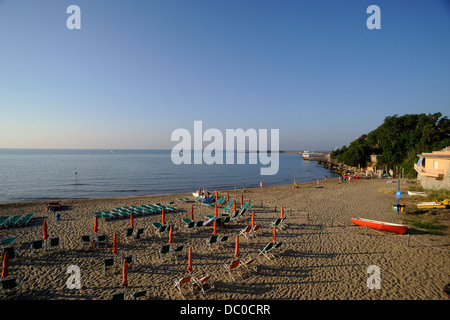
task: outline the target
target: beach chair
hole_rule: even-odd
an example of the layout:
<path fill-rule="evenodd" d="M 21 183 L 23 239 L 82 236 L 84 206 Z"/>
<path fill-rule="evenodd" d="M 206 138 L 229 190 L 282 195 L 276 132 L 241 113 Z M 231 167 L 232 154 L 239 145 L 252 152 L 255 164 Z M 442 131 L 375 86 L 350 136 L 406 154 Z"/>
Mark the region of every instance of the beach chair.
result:
<path fill-rule="evenodd" d="M 130 266 L 133 272 L 135 267 L 136 261 L 136 260 L 134 256 L 130 255 L 131 256 L 122 256 L 122 260 L 120 261 L 126 260 L 127 262 L 127 266 L 128 264 L 129 268 Z"/>
<path fill-rule="evenodd" d="M 261 225 L 259 224 L 255 225 L 251 228 L 249 235 L 251 237 L 257 237 L 258 230 L 260 229 Z"/>
<path fill-rule="evenodd" d="M 108 240 L 107 235 L 100 235 L 95 237 L 94 242 L 97 247 L 101 247 L 102 246 L 106 248 L 108 244 Z"/>
<path fill-rule="evenodd" d="M 169 257 L 167 258 L 171 259 L 170 253 L 171 255 L 171 250 L 170 244 L 167 245 L 163 245 L 158 251 L 159 256 L 160 260 L 164 261 L 164 257 Z"/>
<path fill-rule="evenodd" d="M 34 256 L 34 254 L 39 253 L 43 253 L 44 251 L 44 240 L 34 240 L 36 241 L 32 241 L 30 245 L 30 250 L 31 256 Z"/>
<path fill-rule="evenodd" d="M 148 291 L 149 290 L 140 290 L 142 291 L 138 291 L 136 292 L 130 293 L 130 299 L 133 300 L 138 300 L 140 298 L 146 299 Z"/>
<path fill-rule="evenodd" d="M 179 257 L 184 257 L 187 255 L 184 252 L 184 245 L 180 245 L 174 248 L 171 248 L 171 252 L 173 256 L 177 261 Z"/>
<path fill-rule="evenodd" d="M 230 236 L 226 235 L 224 236 L 223 236 L 219 238 L 218 239 L 218 245 L 220 245 L 223 249 L 225 245 L 226 245 L 229 238 L 229 237 Z"/>
<path fill-rule="evenodd" d="M 111 296 L 111 300 L 125 300 L 125 292 L 121 292 L 123 293 L 118 293 L 114 294 Z"/>
<path fill-rule="evenodd" d="M 274 245 L 274 243 L 270 242 L 264 248 L 259 250 L 258 257 L 262 255 L 263 255 L 269 260 L 276 257 L 271 253 L 271 251 Z"/>
<path fill-rule="evenodd" d="M 104 274 L 106 274 L 108 270 L 113 270 L 113 274 L 115 274 L 116 270 L 115 269 L 115 262 L 114 258 L 104 258 L 103 268 L 104 272 Z"/>
<path fill-rule="evenodd" d="M 82 235 L 80 238 L 79 248 L 81 249 L 86 248 L 86 249 L 90 249 L 92 245 L 92 240 L 90 236 L 86 235 Z"/>
<path fill-rule="evenodd" d="M 228 274 L 233 281 L 235 281 L 240 278 L 241 279 L 243 279 L 242 276 L 240 260 L 238 259 L 235 260 L 229 264 L 224 264 L 225 272 L 228 273 Z"/>
<path fill-rule="evenodd" d="M 257 259 L 251 258 L 247 260 L 240 260 L 241 267 L 248 273 L 246 274 L 250 274 L 251 271 L 257 272 L 256 260 Z"/>
<path fill-rule="evenodd" d="M 9 279 L 1 280 L 0 292 L 0 296 L 5 298 L 9 298 L 13 297 L 17 299 L 17 297 L 19 297 L 21 293 L 21 288 L 23 283 L 23 279 L 18 280 L 17 278 L 11 278 Z"/>
<path fill-rule="evenodd" d="M 287 216 L 286 218 L 285 216 L 284 218 L 282 218 L 280 223 L 279 225 L 279 229 L 282 230 L 287 227 L 288 227 L 288 226 L 285 221 L 286 221 Z"/>
<path fill-rule="evenodd" d="M 210 250 L 214 250 L 213 249 L 217 244 L 218 239 L 218 235 L 211 235 L 207 240 L 206 238 L 206 243 L 208 246 Z"/>
<path fill-rule="evenodd" d="M 281 218 L 277 218 L 275 221 L 271 222 L 271 227 L 276 227 L 277 230 L 279 230 L 279 227 L 282 221 L 282 219 Z"/>
<path fill-rule="evenodd" d="M 183 278 L 174 280 L 175 284 L 175 286 L 178 290 L 179 292 L 182 296 L 184 298 L 191 295 L 193 296 L 194 295 L 194 291 L 192 277 L 190 276 L 188 276 Z"/>
<path fill-rule="evenodd" d="M 229 221 L 230 223 L 231 217 L 229 216 L 222 216 L 220 220 L 220 223 L 221 227 L 225 227 L 225 226 Z"/>
<path fill-rule="evenodd" d="M 135 228 L 127 228 L 124 234 L 124 239 L 128 244 L 129 242 L 129 238 L 134 239 L 133 235 L 134 229 Z"/>
<path fill-rule="evenodd" d="M 197 232 L 201 230 L 203 226 L 204 221 L 200 220 L 201 221 L 197 221 L 195 224 L 194 230 Z"/>
<path fill-rule="evenodd" d="M 246 236 L 244 237 L 249 238 L 251 230 L 252 230 L 252 226 L 250 225 L 240 231 L 239 236 Z"/>
<path fill-rule="evenodd" d="M 215 289 L 214 283 L 212 280 L 212 275 L 205 275 L 207 276 L 194 277 L 193 279 L 194 283 L 198 285 L 200 289 L 204 294 L 214 289 Z"/>
<path fill-rule="evenodd" d="M 45 248 L 46 250 L 50 249 L 51 250 L 56 250 L 51 248 L 55 248 L 59 250 L 61 249 L 60 245 L 60 241 L 59 237 L 53 237 L 55 238 L 50 238 L 48 242 L 46 243 Z"/>
<path fill-rule="evenodd" d="M 281 247 L 283 243 L 283 241 L 279 241 L 281 242 L 275 242 L 273 247 L 271 251 L 274 256 L 278 256 L 284 252 L 284 251 Z"/>
<path fill-rule="evenodd" d="M 140 228 L 136 230 L 133 234 L 133 238 L 136 239 L 141 239 L 141 235 L 142 236 L 144 232 L 144 228 Z"/>
<path fill-rule="evenodd" d="M 194 232 L 195 230 L 195 222 L 193 221 L 190 222 L 185 224 L 185 228 L 187 232 Z"/>
<path fill-rule="evenodd" d="M 5 247 L 2 251 L 2 255 L 0 256 L 4 257 L 5 253 L 8 252 L 9 256 L 9 260 L 11 261 L 15 261 L 17 259 L 18 255 L 18 250 L 20 249 L 14 249 L 14 247 L 10 246 L 9 247 Z"/>
<path fill-rule="evenodd" d="M 34 213 L 30 213 L 32 214 L 27 214 L 23 216 L 17 221 L 17 225 L 19 226 L 23 226 L 28 224 L 30 222 L 34 215 Z"/>

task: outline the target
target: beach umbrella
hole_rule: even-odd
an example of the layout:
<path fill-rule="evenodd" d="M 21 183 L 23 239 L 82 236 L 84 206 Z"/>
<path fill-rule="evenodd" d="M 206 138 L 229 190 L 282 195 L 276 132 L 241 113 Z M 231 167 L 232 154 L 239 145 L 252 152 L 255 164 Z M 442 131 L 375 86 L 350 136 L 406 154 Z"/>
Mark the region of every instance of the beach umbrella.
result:
<path fill-rule="evenodd" d="M 229 192 L 227 192 L 226 199 L 227 203 L 229 200 Z"/>
<path fill-rule="evenodd" d="M 188 272 L 192 272 L 193 269 L 192 264 L 192 249 L 190 246 L 188 253 L 188 269 L 187 267 Z"/>
<path fill-rule="evenodd" d="M 243 205 L 244 203 L 243 197 L 243 193 L 241 193 L 241 197 L 240 204 Z"/>
<path fill-rule="evenodd" d="M 165 212 L 163 208 L 162 210 L 162 222 L 163 226 L 165 223 Z"/>
<path fill-rule="evenodd" d="M 194 220 L 194 214 L 193 216 L 194 210 L 193 205 L 191 205 L 191 208 L 190 215 L 191 213 L 190 218 L 192 220 Z"/>
<path fill-rule="evenodd" d="M 239 235 L 236 235 L 236 239 L 235 250 L 235 257 L 238 258 L 239 256 Z"/>
<path fill-rule="evenodd" d="M 218 217 L 218 210 L 217 203 L 215 203 L 215 217 Z"/>
<path fill-rule="evenodd" d="M 251 220 L 251 226 L 254 226 L 255 220 L 254 222 L 255 216 L 254 210 L 252 213 Z"/>
<path fill-rule="evenodd" d="M 217 201 L 219 197 L 218 196 L 218 192 L 216 189 L 215 193 L 215 197 L 216 201 Z"/>
<path fill-rule="evenodd" d="M 276 228 L 274 225 L 273 230 L 273 242 L 276 242 Z"/>
<path fill-rule="evenodd" d="M 283 219 L 284 219 L 284 210 L 282 205 L 281 208 L 281 213 L 280 218 Z"/>
<path fill-rule="evenodd" d="M 234 197 L 233 200 L 233 211 L 236 211 L 236 203 Z"/>
<path fill-rule="evenodd" d="M 127 286 L 128 288 L 128 275 L 127 260 L 125 259 L 123 259 L 123 264 L 122 277 L 123 275 L 122 287 L 126 288 Z"/>
<path fill-rule="evenodd" d="M 49 235 L 48 236 L 47 225 L 46 220 L 44 220 L 43 225 L 43 238 L 44 240 L 48 239 Z"/>
<path fill-rule="evenodd" d="M 116 233 L 114 233 L 113 240 L 113 249 L 112 253 L 115 254 L 117 254 L 118 250 L 117 252 L 117 238 Z"/>
<path fill-rule="evenodd" d="M 209 195 L 209 191 L 210 190 L 206 189 L 206 196 L 208 199 Z"/>
<path fill-rule="evenodd" d="M 95 216 L 94 223 L 94 233 L 98 232 L 98 218 L 99 217 Z"/>
<path fill-rule="evenodd" d="M 201 187 L 199 187 L 198 192 L 198 196 L 202 195 L 201 194 Z"/>
<path fill-rule="evenodd" d="M 130 228 L 134 228 L 134 219 L 132 211 L 130 214 Z"/>
<path fill-rule="evenodd" d="M 214 219 L 213 230 L 213 234 L 216 235 L 217 233 L 217 219 Z"/>
<path fill-rule="evenodd" d="M 174 226 L 170 225 L 169 230 L 169 244 L 172 244 L 173 234 L 173 227 Z"/>
<path fill-rule="evenodd" d="M 1 278 L 6 278 L 8 277 L 8 273 L 9 257 L 9 253 L 7 250 L 4 255 L 3 262 L 3 267 L 1 275 Z"/>

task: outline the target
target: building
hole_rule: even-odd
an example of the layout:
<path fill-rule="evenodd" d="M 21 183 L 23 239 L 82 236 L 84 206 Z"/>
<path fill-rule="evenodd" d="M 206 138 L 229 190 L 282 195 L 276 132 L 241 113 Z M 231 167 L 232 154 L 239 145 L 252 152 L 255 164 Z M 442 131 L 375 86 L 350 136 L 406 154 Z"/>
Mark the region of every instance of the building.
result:
<path fill-rule="evenodd" d="M 419 161 L 414 165 L 414 169 L 418 172 L 417 178 L 420 182 L 423 188 L 428 189 L 445 189 L 450 190 L 450 146 L 440 151 L 434 151 L 431 153 L 424 153 L 419 155 Z"/>

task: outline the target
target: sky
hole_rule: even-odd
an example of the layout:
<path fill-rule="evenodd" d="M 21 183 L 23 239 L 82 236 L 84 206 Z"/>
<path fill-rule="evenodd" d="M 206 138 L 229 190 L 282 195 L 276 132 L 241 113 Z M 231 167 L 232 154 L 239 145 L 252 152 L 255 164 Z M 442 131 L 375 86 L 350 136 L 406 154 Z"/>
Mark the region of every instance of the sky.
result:
<path fill-rule="evenodd" d="M 377 128 L 387 116 L 417 113 L 441 113 L 448 117 L 450 108 L 450 4 L 448 0 L 328 0 L 119 0 L 0 0 L 0 148 L 41 148 L 170 149 L 178 143 L 170 140 L 172 132 L 181 127 L 193 133 L 194 121 L 202 121 L 203 129 L 216 128 L 225 134 L 225 129 L 279 129 L 280 150 L 328 150 L 347 145 L 357 137 Z M 381 29 L 368 29 L 366 22 L 371 15 L 365 11 L 371 4 L 380 7 Z M 71 4 L 80 7 L 80 29 L 69 29 L 66 22 L 73 14 L 65 12 Z"/>

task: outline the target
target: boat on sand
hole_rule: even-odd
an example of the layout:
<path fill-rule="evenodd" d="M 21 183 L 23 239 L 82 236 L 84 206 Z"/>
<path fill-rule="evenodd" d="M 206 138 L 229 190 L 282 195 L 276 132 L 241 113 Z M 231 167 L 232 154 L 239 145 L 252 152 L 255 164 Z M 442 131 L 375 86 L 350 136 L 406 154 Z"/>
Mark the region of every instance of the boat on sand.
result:
<path fill-rule="evenodd" d="M 361 218 L 352 218 L 352 222 L 357 225 L 362 226 L 366 226 L 372 229 L 383 231 L 391 232 L 395 233 L 402 234 L 407 230 L 407 226 L 405 225 L 379 221 Z"/>

